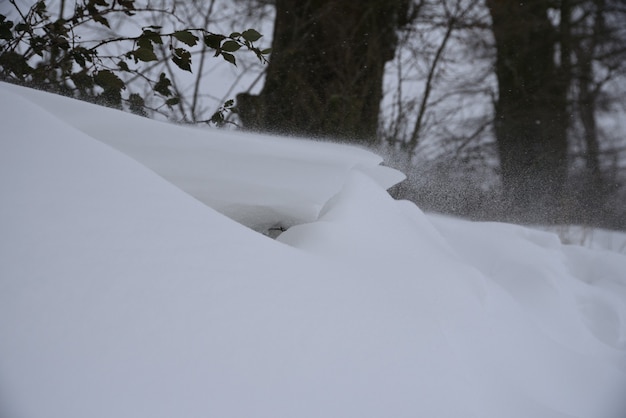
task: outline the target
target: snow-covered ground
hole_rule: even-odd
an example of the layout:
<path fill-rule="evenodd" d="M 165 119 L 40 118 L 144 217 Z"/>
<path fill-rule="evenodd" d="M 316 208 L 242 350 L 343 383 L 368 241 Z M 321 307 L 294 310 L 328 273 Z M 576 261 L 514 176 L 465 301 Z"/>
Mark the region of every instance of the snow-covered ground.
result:
<path fill-rule="evenodd" d="M 342 145 L 170 125 L 36 91 L 0 83 L 0 411 L 2 418 L 328 417 L 623 418 L 626 414 L 626 255 L 604 249 L 562 244 L 556 234 L 501 223 L 476 223 L 425 214 L 410 202 L 392 200 L 385 190 L 404 176 L 380 165 L 382 159 L 367 151 Z M 275 240 L 263 234 L 288 229 Z"/>

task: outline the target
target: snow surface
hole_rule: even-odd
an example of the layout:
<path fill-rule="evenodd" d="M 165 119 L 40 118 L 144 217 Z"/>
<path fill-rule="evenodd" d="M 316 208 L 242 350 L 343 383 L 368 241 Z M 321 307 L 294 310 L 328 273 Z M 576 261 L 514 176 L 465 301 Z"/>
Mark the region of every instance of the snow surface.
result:
<path fill-rule="evenodd" d="M 616 252 L 562 244 L 555 234 L 507 224 L 471 222 L 425 214 L 410 202 L 393 200 L 385 190 L 404 176 L 381 165 L 381 158 L 367 151 L 342 145 L 170 125 L 28 89 L 0 83 L 0 197 L 0 418 L 240 417 L 328 417 L 623 418 L 626 414 L 626 256 Z M 274 240 L 260 233 L 277 226 L 289 229 Z"/>

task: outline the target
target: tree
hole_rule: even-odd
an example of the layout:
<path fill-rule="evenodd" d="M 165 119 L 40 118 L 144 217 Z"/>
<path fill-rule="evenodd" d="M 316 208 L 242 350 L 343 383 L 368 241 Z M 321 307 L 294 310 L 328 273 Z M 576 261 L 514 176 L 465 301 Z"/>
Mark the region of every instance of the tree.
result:
<path fill-rule="evenodd" d="M 237 101 L 240 117 L 246 128 L 299 135 L 334 137 L 372 142 L 376 140 L 378 117 L 385 63 L 393 58 L 397 40 L 396 30 L 409 21 L 409 0 L 369 0 L 358 2 L 350 0 L 276 0 L 276 13 L 271 58 L 267 71 L 264 88 L 258 96 L 240 94 Z"/>
<path fill-rule="evenodd" d="M 192 48 L 201 46 L 201 58 L 210 50 L 215 57 L 221 56 L 229 64 L 236 64 L 235 51 L 250 50 L 263 63 L 268 51 L 262 51 L 253 44 L 262 37 L 256 30 L 251 29 L 226 35 L 209 31 L 206 26 L 164 29 L 160 22 L 147 22 L 136 15 L 141 12 L 177 17 L 173 11 L 165 7 L 160 9 L 148 4 L 137 8 L 134 0 L 77 0 L 71 13 L 66 13 L 62 1 L 59 14 L 50 12 L 47 1 L 37 1 L 26 11 L 14 0 L 8 0 L 14 10 L 14 21 L 0 13 L 0 79 L 41 88 L 119 108 L 125 108 L 143 115 L 150 109 L 146 96 L 138 93 L 137 84 L 149 85 L 152 95 L 148 100 L 154 105 L 166 106 L 170 109 L 180 104 L 182 98 L 168 76 L 164 71 L 154 72 L 145 66 L 163 63 L 168 69 L 170 61 L 179 70 L 192 72 Z M 142 28 L 135 35 L 119 34 L 112 29 L 112 25 L 130 19 Z M 232 101 L 224 103 L 208 121 L 218 124 L 224 123 L 224 114 L 232 105 Z M 97 29 L 107 28 L 104 34 Z M 131 85 L 135 92 L 129 93 Z"/>
<path fill-rule="evenodd" d="M 612 104 L 623 98 L 623 91 L 615 86 L 622 84 L 619 80 L 626 72 L 624 61 L 626 57 L 626 9 L 622 1 L 608 0 L 581 0 L 576 14 L 577 18 L 573 27 L 572 48 L 575 64 L 573 69 L 574 81 L 574 93 L 572 99 L 572 109 L 578 117 L 577 130 L 573 139 L 580 139 L 580 149 L 585 150 L 581 155 L 584 161 L 583 180 L 583 193 L 584 197 L 601 205 L 610 191 L 609 183 L 615 183 L 614 173 L 610 173 L 607 161 L 616 157 L 616 151 L 607 139 L 598 120 L 599 115 L 606 115 Z M 598 205 L 588 205 L 592 209 Z"/>
<path fill-rule="evenodd" d="M 393 189 L 394 196 L 415 201 L 425 210 L 450 213 L 482 219 L 493 215 L 498 202 L 496 174 L 497 160 L 492 131 L 493 117 L 491 107 L 496 82 L 492 64 L 494 55 L 489 12 L 482 0 L 424 0 L 419 3 L 419 12 L 410 25 L 403 31 L 394 60 L 388 65 L 381 134 L 387 144 L 383 151 L 387 157 L 387 161 L 407 174 L 408 180 Z"/>
<path fill-rule="evenodd" d="M 553 209 L 558 212 L 567 175 L 568 165 L 568 105 L 567 96 L 571 80 L 569 44 L 559 41 L 567 38 L 569 18 L 568 0 L 562 0 L 560 34 L 549 17 L 550 2 L 543 0 L 526 0 L 522 2 L 510 0 L 486 0 L 492 19 L 492 27 L 496 48 L 496 72 L 498 83 L 498 96 L 495 106 L 495 132 L 500 160 L 501 177 L 506 199 L 511 205 L 510 209 L 521 215 L 530 212 L 537 214 L 542 212 L 553 218 L 555 213 L 545 213 Z M 560 46 L 559 62 L 555 61 L 557 45 Z"/>

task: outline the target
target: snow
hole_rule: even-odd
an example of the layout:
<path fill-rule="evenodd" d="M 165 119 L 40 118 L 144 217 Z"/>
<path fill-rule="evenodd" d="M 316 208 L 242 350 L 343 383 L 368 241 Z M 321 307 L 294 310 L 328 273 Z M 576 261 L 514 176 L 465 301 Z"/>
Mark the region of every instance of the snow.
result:
<path fill-rule="evenodd" d="M 626 407 L 626 255 L 604 249 L 562 244 L 556 234 L 501 223 L 478 223 L 426 214 L 410 202 L 393 200 L 385 191 L 404 176 L 381 165 L 381 158 L 365 150 L 336 144 L 170 125 L 28 89 L 1 83 L 0 196 L 0 416 L 8 418 L 213 417 L 449 417 L 624 418 Z M 274 240 L 262 234 L 276 226 L 289 229 Z"/>
<path fill-rule="evenodd" d="M 404 178 L 401 173 L 378 165 L 383 161 L 380 157 L 369 152 L 348 146 L 328 143 L 323 146 L 311 146 L 310 141 L 279 138 L 261 135 L 246 135 L 225 131 L 209 131 L 153 121 L 107 108 L 96 108 L 68 98 L 45 95 L 33 90 L 23 90 L 19 94 L 34 101 L 42 108 L 66 124 L 125 153 L 208 205 L 251 227 L 260 230 L 282 222 L 285 228 L 294 224 L 316 220 L 321 205 L 337 192 L 347 172 L 356 168 L 365 171 L 386 189 Z M 14 92 L 15 86 L 5 85 Z"/>

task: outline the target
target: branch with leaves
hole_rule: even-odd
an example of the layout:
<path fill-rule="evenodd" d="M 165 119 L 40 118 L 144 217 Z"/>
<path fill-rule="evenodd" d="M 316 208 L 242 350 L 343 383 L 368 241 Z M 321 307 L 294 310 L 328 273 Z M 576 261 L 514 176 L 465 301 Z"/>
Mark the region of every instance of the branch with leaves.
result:
<path fill-rule="evenodd" d="M 109 18 L 115 14 L 130 20 L 137 12 L 134 0 L 117 1 L 97 0 L 83 0 L 75 6 L 72 17 L 53 19 L 48 12 L 45 1 L 39 1 L 24 13 L 15 2 L 10 0 L 20 18 L 15 22 L 10 20 L 4 15 L 0 15 L 0 79 L 39 87 L 83 99 L 97 101 L 113 107 L 122 108 L 125 102 L 129 110 L 146 116 L 146 98 L 136 93 L 130 93 L 124 98 L 121 91 L 127 90 L 128 79 L 134 76 L 134 80 L 142 80 L 150 86 L 152 91 L 164 99 L 164 105 L 171 107 L 179 103 L 180 99 L 171 91 L 172 81 L 162 72 L 155 80 L 143 73 L 141 64 L 155 61 L 170 60 L 181 70 L 192 72 L 192 48 L 201 45 L 214 51 L 214 57 L 220 56 L 230 64 L 237 65 L 235 53 L 241 50 L 252 52 L 262 63 L 266 63 L 270 49 L 261 49 L 254 44 L 263 36 L 254 29 L 250 29 L 225 35 L 212 32 L 204 28 L 187 28 L 170 32 L 162 32 L 162 26 L 154 25 L 144 26 L 138 36 L 122 36 L 96 40 L 84 40 L 76 34 L 76 29 L 85 23 L 92 22 L 110 28 Z M 128 50 L 122 54 L 106 55 L 105 46 L 116 44 Z M 217 113 L 221 115 L 231 107 L 224 105 Z M 219 116 L 214 116 L 211 121 L 220 125 Z M 168 47 L 155 50 L 156 45 Z M 167 51 L 167 56 L 160 56 L 162 51 Z"/>

